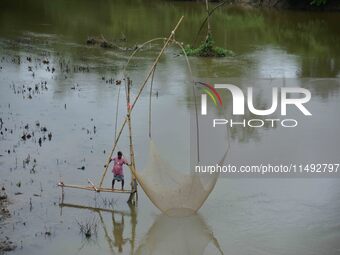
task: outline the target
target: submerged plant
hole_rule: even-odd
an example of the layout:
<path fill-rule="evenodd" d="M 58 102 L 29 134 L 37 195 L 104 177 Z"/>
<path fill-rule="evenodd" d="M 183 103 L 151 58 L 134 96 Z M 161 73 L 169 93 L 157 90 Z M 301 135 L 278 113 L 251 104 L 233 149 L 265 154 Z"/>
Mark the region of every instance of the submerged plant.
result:
<path fill-rule="evenodd" d="M 86 238 L 90 238 L 93 236 L 91 235 L 97 236 L 97 219 L 96 218 L 90 219 L 89 219 L 83 222 L 76 221 L 80 229 L 80 233 L 83 234 Z"/>

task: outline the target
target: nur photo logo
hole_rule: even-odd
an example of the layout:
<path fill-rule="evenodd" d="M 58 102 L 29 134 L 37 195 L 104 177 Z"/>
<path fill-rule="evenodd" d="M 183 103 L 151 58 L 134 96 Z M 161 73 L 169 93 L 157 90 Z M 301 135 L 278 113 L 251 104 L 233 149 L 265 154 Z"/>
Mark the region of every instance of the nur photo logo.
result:
<path fill-rule="evenodd" d="M 311 116 L 312 114 L 306 107 L 307 103 L 311 100 L 311 93 L 308 89 L 299 87 L 275 87 L 271 88 L 271 104 L 265 109 L 260 109 L 255 106 L 254 101 L 254 90 L 252 87 L 248 87 L 245 94 L 238 86 L 231 84 L 217 84 L 213 85 L 203 82 L 195 82 L 195 84 L 201 86 L 201 116 L 207 116 L 207 95 L 208 95 L 216 107 L 225 110 L 226 104 L 224 106 L 221 94 L 216 90 L 219 89 L 223 92 L 231 94 L 232 100 L 232 116 L 244 116 L 247 109 L 252 115 L 259 116 L 259 118 L 244 119 L 240 120 L 216 118 L 212 119 L 212 126 L 215 127 L 219 125 L 228 125 L 231 127 L 235 126 L 252 127 L 256 128 L 265 126 L 266 124 L 273 128 L 276 124 L 280 124 L 283 127 L 295 127 L 298 125 L 298 121 L 293 118 L 271 118 L 269 117 L 279 110 L 279 115 L 286 117 L 287 115 L 287 108 L 294 107 L 299 110 L 299 112 L 305 116 Z"/>

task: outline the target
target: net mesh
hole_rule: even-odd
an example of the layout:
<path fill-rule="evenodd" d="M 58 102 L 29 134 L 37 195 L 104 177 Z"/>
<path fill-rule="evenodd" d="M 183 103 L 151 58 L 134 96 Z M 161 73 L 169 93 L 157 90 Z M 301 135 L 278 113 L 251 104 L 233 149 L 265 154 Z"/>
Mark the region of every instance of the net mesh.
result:
<path fill-rule="evenodd" d="M 206 175 L 191 173 L 185 174 L 175 169 L 167 162 L 162 159 L 158 151 L 154 142 L 150 139 L 149 152 L 149 157 L 148 164 L 142 172 L 137 172 L 136 175 L 139 183 L 146 194 L 157 208 L 169 215 L 188 215 L 196 212 L 202 205 L 207 198 L 214 187 L 218 178 L 218 174 Z"/>

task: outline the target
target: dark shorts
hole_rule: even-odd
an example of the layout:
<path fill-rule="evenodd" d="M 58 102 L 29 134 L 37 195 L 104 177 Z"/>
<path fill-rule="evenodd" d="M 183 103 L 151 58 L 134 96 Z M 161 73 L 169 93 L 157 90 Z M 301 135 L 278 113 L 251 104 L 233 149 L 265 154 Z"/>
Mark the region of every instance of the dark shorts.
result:
<path fill-rule="evenodd" d="M 124 175 L 114 175 L 114 176 L 113 180 L 122 181 L 124 180 Z"/>

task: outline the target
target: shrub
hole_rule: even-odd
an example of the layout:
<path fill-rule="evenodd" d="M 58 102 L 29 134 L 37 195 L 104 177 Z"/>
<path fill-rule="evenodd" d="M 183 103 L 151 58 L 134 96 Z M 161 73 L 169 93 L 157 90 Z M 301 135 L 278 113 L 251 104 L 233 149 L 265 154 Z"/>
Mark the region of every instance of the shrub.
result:
<path fill-rule="evenodd" d="M 192 46 L 188 45 L 185 47 L 185 51 L 188 56 L 211 57 L 221 57 L 232 56 L 235 54 L 230 50 L 228 50 L 220 47 L 214 46 L 214 41 L 210 35 L 208 35 L 207 39 L 200 45 L 196 48 Z"/>

